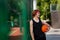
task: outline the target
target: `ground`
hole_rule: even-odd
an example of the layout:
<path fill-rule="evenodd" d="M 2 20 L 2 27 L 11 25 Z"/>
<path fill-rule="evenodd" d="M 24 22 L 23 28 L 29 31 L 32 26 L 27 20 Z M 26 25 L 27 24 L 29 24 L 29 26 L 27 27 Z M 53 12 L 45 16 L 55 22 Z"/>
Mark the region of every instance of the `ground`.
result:
<path fill-rule="evenodd" d="M 55 29 L 51 28 L 49 32 L 46 33 L 46 39 L 49 40 L 60 40 L 60 29 Z"/>

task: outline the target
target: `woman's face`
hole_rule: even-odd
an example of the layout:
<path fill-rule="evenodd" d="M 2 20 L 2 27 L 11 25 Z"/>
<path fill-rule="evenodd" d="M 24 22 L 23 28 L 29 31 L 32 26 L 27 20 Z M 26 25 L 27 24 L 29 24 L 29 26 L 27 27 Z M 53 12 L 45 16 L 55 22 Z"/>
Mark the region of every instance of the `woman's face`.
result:
<path fill-rule="evenodd" d="M 40 12 L 37 12 L 36 17 L 40 17 Z"/>

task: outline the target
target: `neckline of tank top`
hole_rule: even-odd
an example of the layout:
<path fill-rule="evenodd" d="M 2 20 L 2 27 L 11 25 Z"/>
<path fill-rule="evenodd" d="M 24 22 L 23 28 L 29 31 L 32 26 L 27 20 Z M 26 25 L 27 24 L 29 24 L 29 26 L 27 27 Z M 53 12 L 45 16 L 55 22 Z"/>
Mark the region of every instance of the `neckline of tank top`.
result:
<path fill-rule="evenodd" d="M 39 23 L 40 21 L 39 19 L 39 22 L 37 22 L 33 19 L 34 22 Z"/>

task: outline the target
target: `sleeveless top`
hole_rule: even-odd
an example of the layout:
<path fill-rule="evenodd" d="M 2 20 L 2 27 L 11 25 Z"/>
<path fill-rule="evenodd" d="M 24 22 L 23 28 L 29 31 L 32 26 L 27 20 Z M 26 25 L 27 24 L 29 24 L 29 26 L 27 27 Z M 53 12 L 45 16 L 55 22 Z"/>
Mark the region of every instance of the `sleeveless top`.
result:
<path fill-rule="evenodd" d="M 44 37 L 45 35 L 44 31 L 43 33 L 41 29 L 41 28 L 43 24 L 42 23 L 39 17 L 39 22 L 36 22 L 36 21 L 32 19 L 33 21 L 33 32 L 35 37 L 38 37 L 36 36 L 40 37 Z"/>

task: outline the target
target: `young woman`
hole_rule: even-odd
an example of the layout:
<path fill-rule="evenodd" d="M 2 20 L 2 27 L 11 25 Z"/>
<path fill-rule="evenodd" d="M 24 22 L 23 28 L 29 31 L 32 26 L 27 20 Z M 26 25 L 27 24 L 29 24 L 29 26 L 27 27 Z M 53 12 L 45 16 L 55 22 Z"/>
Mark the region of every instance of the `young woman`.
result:
<path fill-rule="evenodd" d="M 30 32 L 32 40 L 46 40 L 46 37 L 44 32 L 42 32 L 41 28 L 43 24 L 45 24 L 49 26 L 49 24 L 42 22 L 39 17 L 40 17 L 40 11 L 38 10 L 34 10 L 32 14 L 33 18 L 30 22 Z"/>

